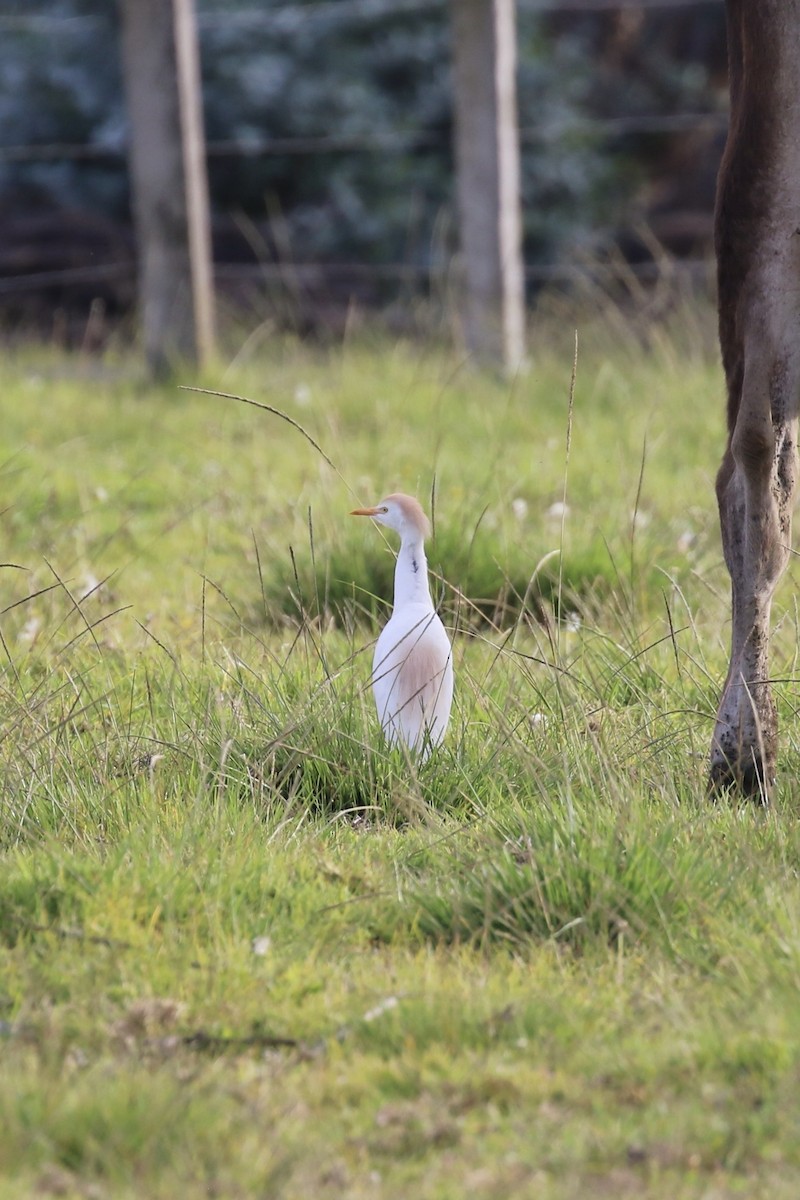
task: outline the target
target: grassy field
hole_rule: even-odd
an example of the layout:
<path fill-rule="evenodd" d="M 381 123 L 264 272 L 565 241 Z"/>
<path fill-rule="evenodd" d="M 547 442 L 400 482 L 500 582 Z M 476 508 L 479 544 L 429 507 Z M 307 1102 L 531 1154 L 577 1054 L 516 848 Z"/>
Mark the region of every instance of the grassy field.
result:
<path fill-rule="evenodd" d="M 778 594 L 774 669 L 783 724 L 780 786 L 772 810 L 705 798 L 705 759 L 728 638 L 728 586 L 719 546 L 712 482 L 723 444 L 722 388 L 709 314 L 698 310 L 643 338 L 610 321 L 582 330 L 567 456 L 572 330 L 535 329 L 533 371 L 511 383 L 478 374 L 447 352 L 358 338 L 328 351 L 287 340 L 234 358 L 199 382 L 279 407 L 322 447 L 332 467 L 291 424 L 233 400 L 141 383 L 125 358 L 99 363 L 26 348 L 2 361 L 2 800 L 0 829 L 0 1200 L 53 1196 L 116 1200 L 183 1197 L 514 1198 L 794 1199 L 800 1192 L 800 847 L 795 665 L 798 623 L 791 577 Z M 370 649 L 387 602 L 393 559 L 379 530 L 346 514 L 396 488 L 417 493 L 436 518 L 430 560 L 445 622 L 453 628 L 458 694 L 443 750 L 421 767 L 381 745 L 369 689 Z"/>

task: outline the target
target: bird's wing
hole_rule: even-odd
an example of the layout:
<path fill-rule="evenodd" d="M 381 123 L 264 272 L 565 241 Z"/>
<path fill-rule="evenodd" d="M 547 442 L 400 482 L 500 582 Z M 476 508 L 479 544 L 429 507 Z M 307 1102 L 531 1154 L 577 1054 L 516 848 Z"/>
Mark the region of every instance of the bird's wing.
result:
<path fill-rule="evenodd" d="M 426 728 L 435 744 L 443 738 L 449 718 L 453 688 L 452 653 L 450 643 L 440 619 L 434 612 L 417 612 L 391 621 L 383 631 L 376 648 L 373 677 L 373 685 L 380 719 L 383 726 L 398 730 L 409 745 L 414 746 L 423 739 Z"/>
<path fill-rule="evenodd" d="M 399 670 L 398 677 L 399 688 L 406 697 L 415 697 L 427 709 L 434 707 L 440 693 L 444 674 L 451 655 L 450 643 L 438 636 L 439 631 L 432 627 L 421 632 L 416 641 L 412 633 L 409 640 L 412 644 Z"/>

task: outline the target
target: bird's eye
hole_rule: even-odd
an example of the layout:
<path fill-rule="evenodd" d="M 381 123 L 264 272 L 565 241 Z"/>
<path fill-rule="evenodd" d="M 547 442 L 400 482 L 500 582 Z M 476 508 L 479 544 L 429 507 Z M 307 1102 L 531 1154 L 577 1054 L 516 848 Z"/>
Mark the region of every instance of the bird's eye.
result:
<path fill-rule="evenodd" d="M 380 511 L 385 514 L 389 512 L 388 506 L 381 506 Z"/>

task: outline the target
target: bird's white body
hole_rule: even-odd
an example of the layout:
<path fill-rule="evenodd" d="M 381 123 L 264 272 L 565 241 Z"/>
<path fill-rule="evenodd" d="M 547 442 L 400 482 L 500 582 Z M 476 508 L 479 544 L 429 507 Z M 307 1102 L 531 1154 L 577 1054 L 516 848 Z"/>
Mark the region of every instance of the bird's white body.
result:
<path fill-rule="evenodd" d="M 395 612 L 378 639 L 373 660 L 373 689 L 381 727 L 391 745 L 401 740 L 412 749 L 422 749 L 427 741 L 433 746 L 440 744 L 444 737 L 449 720 L 453 691 L 452 653 L 450 643 L 441 621 L 431 607 L 413 604 Z"/>
<path fill-rule="evenodd" d="M 394 604 L 391 618 L 381 633 L 375 648 L 372 679 L 375 700 L 382 729 L 390 744 L 401 742 L 424 755 L 442 742 L 448 725 L 453 696 L 454 676 L 450 641 L 431 600 L 424 544 L 429 525 L 419 505 L 412 497 L 396 493 L 371 509 L 356 510 L 356 515 L 368 515 L 400 533 L 401 543 L 395 570 Z"/>

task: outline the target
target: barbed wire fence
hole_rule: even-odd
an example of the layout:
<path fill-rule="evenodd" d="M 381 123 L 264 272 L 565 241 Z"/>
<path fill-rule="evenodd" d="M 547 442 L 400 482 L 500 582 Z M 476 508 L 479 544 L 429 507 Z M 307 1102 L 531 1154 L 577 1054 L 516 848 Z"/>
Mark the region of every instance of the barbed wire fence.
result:
<path fill-rule="evenodd" d="M 273 33 L 296 30 L 299 22 L 327 19 L 375 21 L 396 14 L 447 9 L 448 0 L 320 0 L 258 8 L 251 5 L 216 10 L 197 1 L 197 24 L 202 35 L 233 24 Z M 208 141 L 205 148 L 209 160 L 232 160 L 276 156 L 375 154 L 395 155 L 422 151 L 441 152 L 446 148 L 441 135 L 406 129 L 363 134 L 280 137 L 253 137 Z M 589 136 L 602 139 L 636 134 L 725 133 L 728 112 L 645 113 L 611 118 L 583 117 L 554 124 L 546 130 L 525 125 L 518 130 L 522 147 L 533 148 L 559 138 Z M 130 279 L 135 268 L 131 260 L 0 275 L 0 296 L 61 286 L 100 284 Z M 72 163 L 113 164 L 125 169 L 127 146 L 63 142 L 0 144 L 0 164 Z M 603 13 L 625 9 L 643 13 L 666 12 L 698 8 L 723 9 L 724 0 L 638 0 L 623 6 L 619 0 L 516 0 L 519 13 L 533 16 Z M 343 262 L 293 263 L 291 269 L 295 281 L 313 283 L 325 276 L 356 280 L 420 280 L 432 273 L 429 265 L 400 262 L 373 263 Z M 26 34 L 50 38 L 75 37 L 108 25 L 108 14 L 0 13 L 0 34 Z M 534 283 L 598 279 L 619 274 L 619 263 L 586 261 L 527 264 L 525 278 Z M 216 262 L 214 271 L 218 280 L 283 279 L 286 264 L 263 262 L 255 264 Z M 625 271 L 639 279 L 656 278 L 664 268 L 660 261 L 625 263 Z M 672 264 L 673 269 L 693 276 L 708 272 L 708 260 L 690 256 Z"/>

